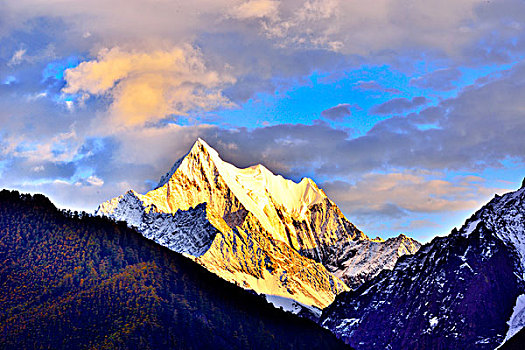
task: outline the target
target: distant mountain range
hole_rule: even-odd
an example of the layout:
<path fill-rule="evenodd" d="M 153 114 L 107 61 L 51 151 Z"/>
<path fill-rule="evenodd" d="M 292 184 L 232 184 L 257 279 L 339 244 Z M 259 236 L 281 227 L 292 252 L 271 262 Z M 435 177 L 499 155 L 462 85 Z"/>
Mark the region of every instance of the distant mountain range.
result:
<path fill-rule="evenodd" d="M 339 209 L 311 179 L 303 178 L 299 184 L 274 174 L 261 165 L 240 169 L 222 160 L 216 151 L 200 138 L 187 154 L 175 163 L 169 172 L 161 178 L 158 187 L 142 196 L 132 190 L 99 206 L 97 214 L 124 221 L 147 237 L 175 251 L 183 253 L 219 276 L 240 286 L 269 296 L 269 300 L 288 298 L 307 307 L 324 308 L 332 302 L 337 294 L 355 287 L 377 275 L 383 268 L 392 268 L 399 257 L 416 252 L 420 246 L 418 242 L 403 235 L 385 241 L 368 237 L 347 220 Z"/>
<path fill-rule="evenodd" d="M 323 311 L 321 324 L 356 349 L 411 349 L 415 348 L 466 349 L 494 349 L 519 331 L 525 324 L 525 186 L 516 191 L 497 196 L 465 222 L 461 229 L 452 231 L 449 236 L 436 238 L 430 243 L 423 246 L 415 255 L 402 257 L 392 271 L 386 270 L 354 291 L 341 293 L 331 305 Z M 511 341 L 509 347 L 517 346 L 516 341 Z M 521 349 L 525 348 L 521 334 Z"/>
<path fill-rule="evenodd" d="M 461 228 L 424 245 L 404 235 L 386 240 L 371 239 L 354 226 L 312 180 L 304 178 L 299 184 L 272 173 L 260 164 L 242 170 L 222 160 L 216 151 L 199 138 L 187 155 L 179 159 L 154 190 L 142 195 L 132 190 L 99 206 L 95 216 L 60 212 L 42 195 L 31 196 L 3 190 L 0 195 L 0 348 L 75 348 L 280 349 L 343 349 L 525 349 L 525 179 L 520 190 L 496 197 L 470 217 Z M 272 307 L 269 303 L 299 316 Z"/>

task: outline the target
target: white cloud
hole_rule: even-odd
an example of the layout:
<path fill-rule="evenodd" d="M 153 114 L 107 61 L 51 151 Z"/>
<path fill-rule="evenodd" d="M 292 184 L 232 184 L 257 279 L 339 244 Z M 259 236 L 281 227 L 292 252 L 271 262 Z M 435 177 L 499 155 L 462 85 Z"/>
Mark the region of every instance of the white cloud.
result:
<path fill-rule="evenodd" d="M 20 49 L 15 52 L 9 62 L 8 65 L 13 66 L 20 64 L 23 61 L 24 57 L 25 54 L 27 50 L 25 49 Z"/>
<path fill-rule="evenodd" d="M 74 109 L 74 105 L 73 101 L 71 101 L 67 100 L 66 102 L 65 100 L 65 104 L 67 108 L 69 111 L 73 111 Z"/>
<path fill-rule="evenodd" d="M 276 40 L 281 47 L 316 47 L 340 52 L 345 54 L 372 55 L 402 48 L 412 49 L 418 47 L 422 49 L 439 50 L 450 55 L 457 56 L 462 54 L 461 47 L 474 40 L 481 31 L 476 28 L 480 23 L 476 22 L 476 8 L 484 2 L 477 0 L 467 0 L 457 1 L 451 0 L 416 2 L 408 3 L 402 0 L 379 0 L 365 4 L 358 1 L 332 0 L 307 0 L 298 2 L 286 2 L 281 4 L 279 13 L 269 21 L 261 22 L 263 33 Z M 479 27 L 483 30 L 488 29 L 484 26 Z"/>
<path fill-rule="evenodd" d="M 86 182 L 93 186 L 98 187 L 102 186 L 104 183 L 104 181 L 100 178 L 94 175 L 90 175 L 86 180 Z"/>
<path fill-rule="evenodd" d="M 117 135 L 120 146 L 117 152 L 116 157 L 129 163 L 147 165 L 157 169 L 157 173 L 152 173 L 155 177 L 165 173 L 179 157 L 188 152 L 192 144 L 199 138 L 217 131 L 217 127 L 208 125 L 188 126 L 181 126 L 173 124 L 169 124 L 161 128 L 153 127 L 147 127 L 139 129 L 134 128 L 123 131 Z"/>
<path fill-rule="evenodd" d="M 6 140 L 4 148 L 3 147 L 4 154 L 10 154 L 11 156 L 24 158 L 31 162 L 39 163 L 44 161 L 59 162 L 66 162 L 71 161 L 75 157 L 82 142 L 82 138 L 79 138 L 75 130 L 71 130 L 68 132 L 60 133 L 48 140 L 29 140 L 22 137 L 17 137 Z"/>
<path fill-rule="evenodd" d="M 20 65 L 25 62 L 31 64 L 52 58 L 56 58 L 55 47 L 52 43 L 42 48 L 31 50 L 32 54 L 27 54 L 28 48 L 22 48 L 14 52 L 14 53 L 10 59 L 7 63 L 7 66 L 12 68 L 16 66 Z"/>

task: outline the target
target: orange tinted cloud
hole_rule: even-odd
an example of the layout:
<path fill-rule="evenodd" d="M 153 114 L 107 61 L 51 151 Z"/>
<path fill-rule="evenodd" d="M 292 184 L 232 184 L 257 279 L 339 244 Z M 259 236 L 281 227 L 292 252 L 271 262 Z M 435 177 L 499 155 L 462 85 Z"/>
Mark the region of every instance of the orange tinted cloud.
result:
<path fill-rule="evenodd" d="M 245 2 L 238 6 L 234 8 L 231 12 L 232 16 L 241 19 L 258 18 L 267 17 L 271 18 L 277 16 L 279 3 L 278 1 L 270 0 L 250 0 L 252 1 Z"/>
<path fill-rule="evenodd" d="M 231 102 L 220 93 L 224 87 L 235 82 L 233 77 L 207 69 L 202 56 L 199 51 L 189 46 L 183 46 L 164 51 L 160 50 L 152 52 L 125 52 L 118 48 L 101 51 L 96 60 L 84 62 L 72 69 L 68 69 L 65 73 L 66 86 L 62 92 L 69 94 L 83 93 L 108 96 L 112 99 L 110 109 L 111 121 L 118 125 L 133 126 L 156 121 L 172 114 L 184 115 L 191 110 L 209 110 L 219 107 L 231 106 Z"/>
<path fill-rule="evenodd" d="M 462 176 L 453 180 L 435 179 L 422 172 L 412 172 L 407 170 L 403 172 L 394 172 L 386 174 L 374 173 L 367 174 L 353 185 L 341 182 L 327 183 L 327 193 L 333 196 L 334 200 L 347 210 L 351 211 L 366 209 L 372 211 L 381 211 L 385 204 L 390 204 L 407 211 L 428 213 L 467 210 L 478 207 L 487 197 L 495 192 L 501 192 L 501 189 L 487 188 L 482 178 L 473 176 Z"/>

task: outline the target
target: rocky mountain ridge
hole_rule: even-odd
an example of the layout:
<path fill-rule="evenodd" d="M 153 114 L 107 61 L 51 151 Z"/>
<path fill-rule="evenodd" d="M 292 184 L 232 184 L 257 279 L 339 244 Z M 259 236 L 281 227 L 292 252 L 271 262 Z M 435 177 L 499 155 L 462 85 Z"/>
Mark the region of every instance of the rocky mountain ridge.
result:
<path fill-rule="evenodd" d="M 453 230 L 449 236 L 436 238 L 413 255 L 400 258 L 392 271 L 384 270 L 375 278 L 363 284 L 356 290 L 340 294 L 331 306 L 323 311 L 321 324 L 356 349 L 379 349 L 434 348 L 462 349 L 467 348 L 494 349 L 521 329 L 525 324 L 525 187 L 516 191 L 496 197 L 478 211 L 458 230 Z"/>
<path fill-rule="evenodd" d="M 185 253 L 206 268 L 227 280 L 260 293 L 292 299 L 304 304 L 322 308 L 331 303 L 336 295 L 349 289 L 343 280 L 354 286 L 376 275 L 382 268 L 391 266 L 401 255 L 415 252 L 420 244 L 406 237 L 385 241 L 370 239 L 345 218 L 339 209 L 311 179 L 304 178 L 299 184 L 274 174 L 261 165 L 241 169 L 223 161 L 215 150 L 199 138 L 187 155 L 178 160 L 168 173 L 162 177 L 157 188 L 143 195 L 130 190 L 124 195 L 101 204 L 96 213 L 118 220 L 126 221 L 146 236 L 176 251 Z"/>

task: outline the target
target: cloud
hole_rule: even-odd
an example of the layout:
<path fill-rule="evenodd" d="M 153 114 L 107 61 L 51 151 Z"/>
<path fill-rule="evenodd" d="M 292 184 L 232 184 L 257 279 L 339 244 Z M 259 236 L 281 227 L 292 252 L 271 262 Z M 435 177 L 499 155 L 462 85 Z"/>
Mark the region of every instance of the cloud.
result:
<path fill-rule="evenodd" d="M 103 185 L 104 183 L 104 181 L 96 176 L 94 175 L 90 175 L 86 180 L 86 182 L 93 186 L 99 187 Z"/>
<path fill-rule="evenodd" d="M 365 135 L 354 136 L 342 122 L 336 128 L 327 123 L 286 124 L 257 128 L 244 128 L 229 124 L 178 126 L 169 115 L 220 108 L 278 89 L 286 93 L 290 87 L 305 86 L 309 75 L 342 72 L 341 79 L 360 80 L 350 91 L 363 90 L 400 93 L 371 79 L 387 80 L 377 76 L 358 75 L 375 66 L 414 77 L 410 87 L 442 91 L 450 89 L 458 75 L 454 67 L 416 76 L 422 60 L 431 66 L 478 67 L 516 61 L 525 54 L 525 5 L 522 1 L 432 0 L 419 3 L 400 0 L 379 0 L 364 6 L 360 2 L 338 0 L 256 1 L 195 0 L 190 2 L 121 0 L 95 0 L 67 6 L 61 1 L 7 0 L 0 2 L 0 77 L 11 84 L 0 84 L 0 161 L 2 184 L 51 193 L 63 203 L 93 206 L 132 187 L 143 192 L 200 136 L 218 149 L 224 159 L 243 167 L 260 162 L 277 172 L 298 180 L 305 175 L 327 182 L 339 179 L 351 187 L 357 183 L 365 187 L 394 180 L 401 185 L 399 201 L 378 191 L 378 200 L 358 215 L 405 218 L 408 213 L 437 213 L 457 198 L 462 206 L 477 198 L 475 179 L 452 180 L 413 172 L 416 168 L 440 172 L 475 172 L 503 166 L 510 158 L 523 167 L 523 153 L 525 72 L 522 65 L 460 90 L 455 98 L 444 97 L 429 108 L 421 98 L 395 99 L 371 109 L 380 115 L 399 114 L 375 124 Z M 41 77 L 50 58 L 56 63 L 72 55 L 86 61 L 66 73 L 66 96 L 59 97 L 63 82 L 61 76 Z M 421 199 L 411 207 L 402 200 L 419 183 L 433 198 L 430 206 Z M 344 118 L 351 106 L 325 110 L 324 118 Z M 381 174 L 395 169 L 398 179 L 363 174 Z M 462 193 L 469 198 L 462 202 L 460 187 L 471 188 Z"/>
<path fill-rule="evenodd" d="M 339 104 L 339 105 L 332 107 L 321 112 L 321 116 L 334 121 L 339 121 L 347 117 L 351 116 L 351 112 L 350 108 L 353 106 L 350 104 Z"/>
<path fill-rule="evenodd" d="M 105 198 L 101 191 L 109 191 L 102 186 L 101 187 L 93 186 L 86 186 L 78 182 L 71 182 L 63 180 L 53 180 L 36 184 L 30 182 L 17 184 L 17 185 L 14 189 L 25 192 L 34 193 L 43 193 L 50 197 L 54 204 L 61 208 L 73 210 L 81 210 L 94 211 L 101 202 L 100 199 Z M 120 190 L 121 194 L 125 191 L 126 185 L 125 183 L 124 186 L 118 186 L 113 185 L 117 191 Z"/>
<path fill-rule="evenodd" d="M 284 9 L 281 13 L 288 16 L 279 16 L 268 22 L 261 22 L 262 28 L 264 32 L 268 37 L 278 40 L 278 45 L 285 47 L 322 48 L 334 51 L 338 51 L 342 49 L 343 43 L 330 35 L 333 30 L 329 24 L 331 22 L 335 22 L 339 5 L 338 1 L 330 0 L 326 1 L 308 0 L 291 7 Z"/>
<path fill-rule="evenodd" d="M 439 91 L 446 91 L 451 90 L 455 88 L 454 82 L 458 80 L 462 75 L 460 71 L 456 68 L 446 68 L 437 70 L 416 78 L 412 78 L 409 85 L 422 88 L 428 88 Z"/>
<path fill-rule="evenodd" d="M 169 51 L 173 48 L 189 43 L 203 52 L 207 70 L 224 73 L 224 65 L 229 64 L 228 74 L 234 76 L 237 83 L 227 84 L 229 95 L 235 102 L 248 100 L 258 92 L 274 92 L 277 80 L 293 79 L 297 81 L 314 71 L 330 71 L 336 66 L 346 71 L 361 64 L 390 66 L 411 71 L 411 59 L 440 60 L 448 64 L 461 63 L 477 66 L 482 63 L 501 62 L 505 53 L 507 57 L 519 57 L 525 52 L 523 22 L 524 5 L 518 1 L 504 0 L 495 4 L 477 0 L 453 1 L 427 1 L 423 4 L 408 4 L 402 0 L 379 0 L 365 6 L 357 2 L 338 0 L 323 1 L 315 0 L 286 1 L 256 0 L 252 1 L 198 0 L 187 2 L 156 1 L 148 4 L 138 0 L 96 0 L 65 7 L 61 1 L 48 1 L 44 7 L 39 0 L 4 0 L 2 4 L 2 22 L 0 26 L 0 38 L 14 37 L 15 33 L 41 31 L 38 39 L 53 40 L 56 55 L 77 51 L 91 58 L 102 48 L 120 48 L 121 52 L 150 54 L 156 51 Z M 31 40 L 27 51 L 32 53 L 39 40 Z M 141 89 L 158 91 L 159 87 L 152 87 L 150 82 Z M 126 8 L 115 16 L 115 8 Z M 224 15 L 236 11 L 238 16 Z"/>
<path fill-rule="evenodd" d="M 456 211 L 476 208 L 488 195 L 493 193 L 494 189 L 485 188 L 479 180 L 473 181 L 469 178 L 460 177 L 451 181 L 440 179 L 436 179 L 431 176 L 412 171 L 404 171 L 385 174 L 375 173 L 366 174 L 353 184 L 342 181 L 324 183 L 323 186 L 328 194 L 348 213 L 374 213 L 374 215 L 398 216 L 398 213 L 416 212 L 423 213 Z"/>
<path fill-rule="evenodd" d="M 437 234 L 447 234 L 453 225 L 460 225 L 468 215 L 485 203 L 496 193 L 501 194 L 510 190 L 508 189 L 494 188 L 487 184 L 484 179 L 472 176 L 457 176 L 449 178 L 444 173 L 423 171 L 405 170 L 399 172 L 383 173 L 368 173 L 351 179 L 320 183 L 322 187 L 330 198 L 335 201 L 349 219 L 370 235 L 374 234 L 384 237 L 398 234 L 403 232 L 422 241 L 428 241 Z"/>
<path fill-rule="evenodd" d="M 279 3 L 278 1 L 270 0 L 251 0 L 243 3 L 236 7 L 230 12 L 233 17 L 240 19 L 260 18 L 265 17 L 270 18 L 274 18 L 277 16 Z"/>
<path fill-rule="evenodd" d="M 8 65 L 12 66 L 20 64 L 23 60 L 25 54 L 27 50 L 25 49 L 20 49 L 15 52 L 8 63 Z"/>
<path fill-rule="evenodd" d="M 401 0 L 380 0 L 366 6 L 356 2 L 337 0 L 324 1 L 316 0 L 302 1 L 281 3 L 278 19 L 260 22 L 263 33 L 277 41 L 279 45 L 291 47 L 321 47 L 350 55 L 371 56 L 395 56 L 399 48 L 427 50 L 457 57 L 461 55 L 461 48 L 470 43 L 479 40 L 478 36 L 491 32 L 478 22 L 479 8 L 483 8 L 486 4 L 478 0 L 454 1 L 428 1 L 423 4 L 409 4 Z"/>
<path fill-rule="evenodd" d="M 74 130 L 64 133 L 59 133 L 49 140 L 37 142 L 21 138 L 6 139 L 7 144 L 11 143 L 5 151 L 16 157 L 21 157 L 33 162 L 49 161 L 54 162 L 64 162 L 71 161 L 76 154 L 78 146 L 77 141 L 77 136 Z"/>
<path fill-rule="evenodd" d="M 440 225 L 433 221 L 425 219 L 421 219 L 423 220 L 414 220 L 409 222 L 409 224 L 405 225 L 397 225 L 392 228 L 396 230 L 401 230 L 406 232 L 410 232 L 416 230 L 416 229 L 427 228 L 436 228 L 440 227 Z"/>
<path fill-rule="evenodd" d="M 90 120 L 88 111 L 75 121 L 75 126 L 72 130 L 67 114 L 52 115 L 52 110 L 46 111 L 43 99 L 31 102 L 34 108 L 42 108 L 41 122 L 30 128 L 34 115 L 24 112 L 25 104 L 14 104 L 9 96 L 0 96 L 1 105 L 9 112 L 0 115 L 4 127 L 0 142 L 3 160 L 21 159 L 12 164 L 5 163 L 3 174 L 12 174 L 9 181 L 3 176 L 5 183 L 17 184 L 16 177 L 25 178 L 30 174 L 33 180 L 37 174 L 30 170 L 39 166 L 52 170 L 50 163 L 64 162 L 94 170 L 85 177 L 95 174 L 104 181 L 99 199 L 118 194 L 112 186 L 125 181 L 140 191 L 148 189 L 145 180 L 155 180 L 171 167 L 172 163 L 186 152 L 197 137 L 201 137 L 218 150 L 224 159 L 242 167 L 262 163 L 275 172 L 297 180 L 304 176 L 310 176 L 319 181 L 327 181 L 350 176 L 357 179 L 369 172 L 384 172 L 399 168 L 401 174 L 414 168 L 432 171 L 457 171 L 478 172 L 484 169 L 502 166 L 502 162 L 510 158 L 518 164 L 525 162 L 521 135 L 525 132 L 525 118 L 522 100 L 525 101 L 525 67 L 518 65 L 504 74 L 498 79 L 462 90 L 457 97 L 446 99 L 419 112 L 386 119 L 378 123 L 365 135 L 353 137 L 347 129 L 333 127 L 326 123 L 312 124 L 284 124 L 250 129 L 238 127 L 225 128 L 215 125 L 180 126 L 173 124 L 161 124 L 123 130 L 100 141 L 88 141 Z M 410 207 L 385 204 L 384 210 L 401 215 Z M 71 170 L 64 169 L 62 176 L 72 179 Z M 465 182 L 474 185 L 476 179 L 464 178 Z M 55 124 L 62 129 L 55 130 L 49 126 Z M 9 118 L 13 113 L 21 118 Z"/>
<path fill-rule="evenodd" d="M 520 164 L 525 163 L 521 134 L 525 132 L 525 116 L 523 106 L 525 99 L 525 66 L 518 65 L 498 79 L 479 86 L 472 86 L 464 90 L 456 97 L 443 100 L 435 106 L 424 108 L 419 112 L 386 119 L 377 123 L 364 136 L 352 137 L 348 130 L 335 128 L 325 124 L 301 125 L 284 124 L 249 130 L 240 128 L 213 134 L 212 139 L 227 140 L 243 150 L 242 154 L 236 154 L 218 144 L 219 150 L 242 165 L 248 165 L 252 162 L 265 162 L 269 168 L 291 176 L 310 174 L 331 177 L 397 168 L 414 168 L 443 171 L 459 170 L 476 172 L 493 167 L 501 167 L 504 160 L 513 159 Z"/>
<path fill-rule="evenodd" d="M 506 50 L 512 53 L 523 48 L 511 39 L 515 37 L 523 37 L 519 27 L 522 22 L 523 4 L 512 0 L 489 3 L 479 0 L 433 0 L 418 4 L 408 4 L 402 0 L 379 0 L 365 6 L 358 2 L 339 0 L 307 0 L 279 2 L 268 0 L 237 1 L 215 0 L 197 0 L 189 2 L 157 1 L 147 5 L 141 0 L 97 0 L 65 7 L 61 1 L 51 1 L 42 6 L 38 0 L 4 0 L 2 10 L 4 20 L 0 28 L 0 36 L 22 28 L 32 19 L 50 17 L 58 19 L 69 26 L 70 44 L 82 45 L 98 43 L 98 47 L 124 47 L 140 45 L 149 49 L 167 40 L 174 45 L 189 42 L 203 34 L 240 32 L 246 34 L 252 40 L 260 40 L 254 36 L 271 40 L 277 47 L 300 48 L 320 48 L 363 57 L 395 60 L 400 51 L 425 52 L 431 55 L 447 55 L 458 61 L 473 61 L 497 59 Z M 502 30 L 502 19 L 513 25 Z M 253 26 L 253 20 L 259 28 L 256 34 L 249 28 Z M 116 17 L 114 8 L 126 8 Z M 232 12 L 237 16 L 223 15 Z"/>
<path fill-rule="evenodd" d="M 142 52 L 125 52 L 118 48 L 101 51 L 95 60 L 80 63 L 77 67 L 65 70 L 65 78 L 67 84 L 62 91 L 67 94 L 85 93 L 95 95 L 109 96 L 112 100 L 110 110 L 112 120 L 115 125 L 134 126 L 162 119 L 171 114 L 184 115 L 191 110 L 206 110 L 231 106 L 230 101 L 222 95 L 223 87 L 233 83 L 235 79 L 228 75 L 208 70 L 199 51 L 189 46 L 164 51 Z"/>
<path fill-rule="evenodd" d="M 512 159 L 522 166 L 525 162 L 521 135 L 525 132 L 525 111 L 522 104 L 525 99 L 525 66 L 518 65 L 498 79 L 482 85 L 475 85 L 463 90 L 455 97 L 443 100 L 435 106 L 427 107 L 418 112 L 392 117 L 379 122 L 364 135 L 353 137 L 348 130 L 332 127 L 325 123 L 308 125 L 300 124 L 284 124 L 252 129 L 236 128 L 225 130 L 218 128 L 210 128 L 210 132 L 202 135 L 228 159 L 242 166 L 251 165 L 255 162 L 262 162 L 274 171 L 293 177 L 307 174 L 321 178 L 364 174 L 373 171 L 384 171 L 390 169 L 426 169 L 430 171 L 460 171 L 479 172 L 487 168 L 502 167 L 504 161 Z M 242 150 L 241 154 L 221 145 L 224 140 Z"/>
<path fill-rule="evenodd" d="M 174 124 L 168 124 L 161 127 L 146 127 L 139 129 L 131 129 L 124 131 L 116 136 L 119 146 L 115 153 L 116 158 L 132 164 L 147 166 L 151 168 L 151 176 L 158 177 L 166 172 L 179 157 L 187 153 L 199 136 L 205 139 L 211 139 L 210 135 L 216 134 L 222 130 L 215 126 L 201 124 L 196 126 L 181 126 Z"/>
<path fill-rule="evenodd" d="M 401 113 L 413 109 L 425 104 L 429 101 L 425 97 L 419 96 L 420 97 L 415 97 L 410 100 L 406 98 L 395 98 L 384 103 L 373 107 L 371 110 L 372 113 L 385 115 L 390 114 Z"/>
<path fill-rule="evenodd" d="M 2 16 L 4 21 L 0 24 L 0 36 L 7 35 L 14 30 L 27 30 L 29 20 L 45 18 L 55 18 L 69 26 L 68 34 L 70 40 L 76 40 L 79 46 L 99 40 L 106 46 L 124 45 L 133 43 L 143 45 L 149 40 L 152 48 L 168 38 L 180 43 L 185 42 L 207 24 L 215 22 L 231 8 L 231 0 L 197 0 L 189 2 L 158 1 L 146 3 L 141 0 L 93 0 L 88 3 L 77 3 L 73 6 L 64 6 L 63 1 L 48 1 L 44 7 L 39 0 L 4 0 L 2 4 Z M 115 14 L 116 9 L 120 9 L 118 17 Z"/>
<path fill-rule="evenodd" d="M 75 165 L 71 162 L 36 161 L 17 157 L 10 157 L 8 164 L 9 171 L 6 172 L 1 175 L 2 181 L 4 185 L 12 183 L 49 181 L 51 179 L 61 179 L 63 180 L 71 178 L 75 172 Z"/>

